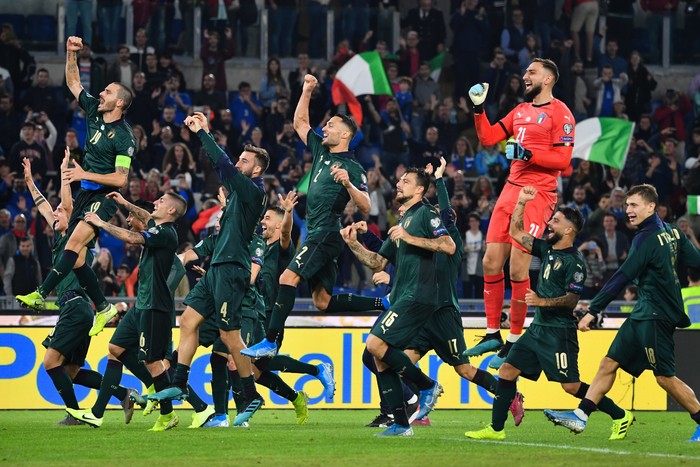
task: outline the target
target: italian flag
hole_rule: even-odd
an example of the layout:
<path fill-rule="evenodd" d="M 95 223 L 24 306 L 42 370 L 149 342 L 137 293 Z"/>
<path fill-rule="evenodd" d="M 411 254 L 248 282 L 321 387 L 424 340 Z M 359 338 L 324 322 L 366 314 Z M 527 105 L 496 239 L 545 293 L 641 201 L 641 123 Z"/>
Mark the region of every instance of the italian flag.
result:
<path fill-rule="evenodd" d="M 439 82 L 440 75 L 442 70 L 445 57 L 445 52 L 441 52 L 430 60 L 429 59 L 430 72 L 430 76 L 435 82 Z"/>
<path fill-rule="evenodd" d="M 358 53 L 337 71 L 331 90 L 333 101 L 335 105 L 346 103 L 350 112 L 356 120 L 358 126 L 362 124 L 362 108 L 356 97 L 362 95 L 393 95 L 392 90 L 384 69 L 380 55 L 375 51 Z"/>
<path fill-rule="evenodd" d="M 687 208 L 688 214 L 693 214 L 697 215 L 700 214 L 700 196 L 694 195 L 687 195 Z"/>
<path fill-rule="evenodd" d="M 295 189 L 299 194 L 305 195 L 308 193 L 311 171 L 308 171 L 299 181 L 296 186 Z"/>
<path fill-rule="evenodd" d="M 577 124 L 572 157 L 599 163 L 622 170 L 625 162 L 634 128 L 634 123 L 629 121 L 616 118 L 601 117 L 583 120 Z"/>

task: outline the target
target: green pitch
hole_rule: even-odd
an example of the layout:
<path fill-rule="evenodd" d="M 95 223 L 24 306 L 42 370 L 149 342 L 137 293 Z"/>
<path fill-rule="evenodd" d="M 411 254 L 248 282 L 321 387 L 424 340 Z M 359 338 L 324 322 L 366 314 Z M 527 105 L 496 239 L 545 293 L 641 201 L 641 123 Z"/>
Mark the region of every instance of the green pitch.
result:
<path fill-rule="evenodd" d="M 364 427 L 377 413 L 369 411 L 312 410 L 307 425 L 296 426 L 293 410 L 263 410 L 252 419 L 251 429 L 187 429 L 192 412 L 178 409 L 181 425 L 170 431 L 159 433 L 146 432 L 155 421 L 155 414 L 145 418 L 137 410 L 130 425 L 124 426 L 122 411 L 107 411 L 103 428 L 54 426 L 66 413 L 59 411 L 0 411 L 0 463 L 15 464 L 33 463 L 47 465 L 87 463 L 109 465 L 219 465 L 348 465 L 356 467 L 382 465 L 541 465 L 644 465 L 666 463 L 700 465 L 700 444 L 683 443 L 696 428 L 686 413 L 637 412 L 637 420 L 625 441 L 611 442 L 607 440 L 611 424 L 605 415 L 595 413 L 584 434 L 575 435 L 548 422 L 541 411 L 528 411 L 521 427 L 514 427 L 510 419 L 506 426 L 506 442 L 481 442 L 468 440 L 462 435 L 466 430 L 478 429 L 491 418 L 488 411 L 435 411 L 431 416 L 433 427 L 416 427 L 413 438 L 377 439 L 371 435 L 381 430 Z"/>

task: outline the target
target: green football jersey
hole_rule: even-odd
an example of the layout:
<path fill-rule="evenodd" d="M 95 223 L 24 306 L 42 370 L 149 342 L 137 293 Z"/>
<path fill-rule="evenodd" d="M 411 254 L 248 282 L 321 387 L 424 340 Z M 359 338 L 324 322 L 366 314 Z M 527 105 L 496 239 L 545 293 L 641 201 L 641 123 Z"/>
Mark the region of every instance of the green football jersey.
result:
<path fill-rule="evenodd" d="M 155 310 L 169 312 L 174 311 L 174 300 L 168 284 L 168 278 L 171 272 L 178 244 L 178 237 L 175 224 L 171 222 L 164 223 L 156 225 L 154 221 L 150 219 L 147 230 L 140 232 L 145 241 L 139 264 L 139 282 L 137 295 L 136 308 L 143 310 Z"/>
<path fill-rule="evenodd" d="M 542 263 L 537 286 L 537 295 L 541 298 L 555 298 L 564 296 L 567 292 L 581 295 L 586 277 L 586 271 L 585 260 L 580 252 L 574 247 L 554 250 L 546 241 L 539 239 L 534 239 L 531 255 L 539 257 Z M 567 308 L 559 307 L 537 307 L 535 313 L 533 324 L 552 327 L 565 328 L 577 328 L 577 320 L 573 313 L 574 307 Z"/>
<path fill-rule="evenodd" d="M 256 279 L 256 283 L 250 284 L 247 289 L 241 306 L 243 316 L 258 318 L 260 309 L 264 312 L 264 306 L 260 307 L 258 304 L 263 302 L 263 298 L 258 289 Z M 265 250 L 265 242 L 259 235 L 255 234 L 249 246 L 249 255 L 251 263 L 257 264 L 262 267 L 263 265 L 263 258 Z M 260 278 L 260 271 L 258 274 L 258 278 Z"/>
<path fill-rule="evenodd" d="M 87 296 L 73 271 L 71 270 L 65 279 L 59 282 L 56 286 L 56 296 L 60 299 L 65 292 L 69 291 L 73 291 L 86 298 Z M 70 236 L 67 233 L 63 234 L 56 232 L 54 234 L 54 242 L 52 250 L 52 263 L 55 264 L 60 256 L 63 252 Z M 93 255 L 92 250 L 88 248 L 85 259 L 86 264 L 90 265 L 93 261 Z"/>
<path fill-rule="evenodd" d="M 448 232 L 456 246 L 455 254 L 449 255 L 440 253 L 436 255 L 437 273 L 437 284 L 438 288 L 436 308 L 451 306 L 460 311 L 456 286 L 458 278 L 463 254 L 463 238 L 453 220 L 451 224 L 446 226 Z M 447 191 L 443 178 L 436 180 L 436 188 L 439 202 L 440 210 L 444 211 L 451 208 Z"/>
<path fill-rule="evenodd" d="M 245 176 L 237 169 L 223 150 L 217 145 L 212 136 L 201 129 L 198 135 L 222 183 L 227 189 L 229 193 L 224 211 L 220 219 L 220 226 L 219 237 L 212 255 L 211 264 L 230 263 L 236 263 L 250 271 L 250 260 L 248 248 L 251 242 L 259 220 L 261 219 L 267 204 L 267 198 L 261 176 L 254 179 Z"/>
<path fill-rule="evenodd" d="M 261 292 L 264 300 L 265 310 L 271 312 L 275 302 L 279 288 L 279 278 L 290 262 L 295 252 L 295 248 L 291 241 L 289 247 L 285 249 L 281 248 L 279 240 L 267 245 L 266 246 L 262 269 L 260 272 L 262 278 L 261 283 Z"/>
<path fill-rule="evenodd" d="M 337 231 L 341 229 L 340 217 L 350 199 L 349 191 L 340 183 L 336 183 L 330 169 L 336 167 L 347 170 L 350 181 L 355 187 L 362 191 L 367 192 L 367 178 L 365 169 L 356 161 L 352 152 L 331 153 L 327 147 L 323 146 L 321 137 L 312 128 L 307 135 L 307 145 L 313 156 L 313 160 L 307 196 L 307 214 L 306 218 L 308 232 L 313 233 L 321 231 Z"/>
<path fill-rule="evenodd" d="M 403 241 L 392 241 L 389 237 L 382 245 L 379 254 L 393 262 L 395 267 L 393 288 L 391 294 L 392 303 L 406 300 L 416 303 L 435 306 L 437 298 L 437 285 L 436 254 L 425 249 L 410 245 Z M 439 214 L 431 206 L 418 202 L 407 210 L 399 223 L 411 236 L 432 239 L 448 235 Z"/>
<path fill-rule="evenodd" d="M 687 267 L 700 268 L 700 253 L 679 229 L 662 221 L 655 213 L 639 225 L 626 259 L 591 302 L 590 308 L 591 312 L 600 312 L 621 292 L 628 283 L 633 281 L 638 287 L 638 299 L 628 319 L 645 320 L 663 320 L 682 328 L 690 325 L 690 321 L 684 310 L 680 284 L 676 271 L 676 263 L 681 260 Z"/>
<path fill-rule="evenodd" d="M 81 166 L 86 171 L 99 174 L 107 174 L 114 173 L 116 167 L 124 167 L 128 169 L 136 152 L 136 142 L 131 128 L 124 118 L 111 123 L 105 123 L 102 114 L 97 111 L 99 100 L 84 90 L 79 95 L 79 105 L 86 113 L 87 133 L 85 147 L 85 152 Z M 80 183 L 82 188 L 92 190 L 100 189 L 102 185 L 84 180 Z"/>

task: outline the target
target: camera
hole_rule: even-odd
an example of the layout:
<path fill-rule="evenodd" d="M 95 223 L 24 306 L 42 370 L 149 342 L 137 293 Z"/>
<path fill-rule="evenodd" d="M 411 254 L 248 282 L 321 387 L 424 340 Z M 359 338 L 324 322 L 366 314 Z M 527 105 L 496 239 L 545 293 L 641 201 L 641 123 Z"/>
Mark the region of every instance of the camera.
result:
<path fill-rule="evenodd" d="M 41 116 L 41 112 L 35 112 L 32 114 L 32 118 L 35 119 L 39 119 Z"/>
<path fill-rule="evenodd" d="M 172 188 L 176 188 L 180 186 L 181 181 L 178 179 L 174 179 L 170 180 L 170 185 Z"/>
<path fill-rule="evenodd" d="M 595 250 L 597 247 L 597 243 L 594 241 L 590 241 L 588 245 L 588 246 L 590 250 Z"/>

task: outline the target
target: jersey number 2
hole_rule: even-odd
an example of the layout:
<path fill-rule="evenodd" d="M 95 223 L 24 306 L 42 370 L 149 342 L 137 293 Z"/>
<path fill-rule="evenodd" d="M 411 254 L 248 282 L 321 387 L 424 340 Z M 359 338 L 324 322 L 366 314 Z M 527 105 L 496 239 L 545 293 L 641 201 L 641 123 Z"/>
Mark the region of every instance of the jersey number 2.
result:
<path fill-rule="evenodd" d="M 523 142 L 525 138 L 526 128 L 524 127 L 520 127 L 518 130 L 517 135 L 515 138 L 516 141 L 520 143 L 522 143 Z"/>

